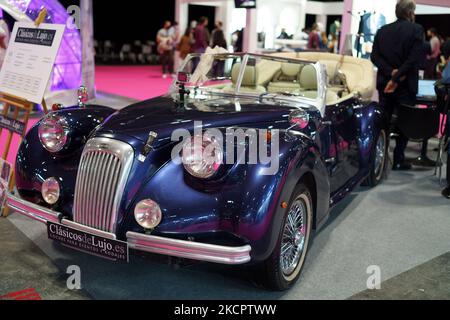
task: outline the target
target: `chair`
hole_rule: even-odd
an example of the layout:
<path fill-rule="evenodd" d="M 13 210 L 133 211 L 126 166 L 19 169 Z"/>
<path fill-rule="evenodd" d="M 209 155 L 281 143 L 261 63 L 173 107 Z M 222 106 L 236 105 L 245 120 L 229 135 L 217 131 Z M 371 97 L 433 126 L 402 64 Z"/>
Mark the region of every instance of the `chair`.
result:
<path fill-rule="evenodd" d="M 443 154 L 447 151 L 448 155 L 447 162 L 447 166 L 446 177 L 448 186 L 442 193 L 445 197 L 450 199 L 450 165 L 448 160 L 450 159 L 450 149 L 448 143 L 448 139 L 450 135 L 450 121 L 449 117 L 450 113 L 450 84 L 445 84 L 440 81 L 438 81 L 435 86 L 436 95 L 437 99 L 437 106 L 438 110 L 443 116 L 441 124 L 441 137 L 439 142 L 438 155 L 437 163 L 443 163 Z M 435 173 L 441 181 L 442 177 L 442 170 L 440 166 L 436 168 Z"/>
<path fill-rule="evenodd" d="M 416 106 L 402 105 L 398 108 L 397 115 L 397 126 L 405 136 L 412 140 L 421 141 L 427 140 L 435 136 L 439 133 L 440 115 L 436 107 L 421 108 Z"/>
<path fill-rule="evenodd" d="M 106 40 L 103 44 L 103 61 L 105 62 L 111 59 L 113 59 L 114 55 L 113 49 L 114 45 L 113 44 L 110 40 Z"/>
<path fill-rule="evenodd" d="M 122 48 L 119 55 L 120 57 L 121 62 L 127 61 L 131 61 L 132 63 L 136 63 L 136 56 L 133 52 L 132 49 L 132 45 L 128 44 L 124 44 L 122 47 Z"/>

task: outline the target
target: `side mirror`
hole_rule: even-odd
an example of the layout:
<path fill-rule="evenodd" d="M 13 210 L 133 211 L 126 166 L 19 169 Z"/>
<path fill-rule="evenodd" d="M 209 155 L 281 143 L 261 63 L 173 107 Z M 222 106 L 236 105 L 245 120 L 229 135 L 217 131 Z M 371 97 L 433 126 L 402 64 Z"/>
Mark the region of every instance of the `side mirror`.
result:
<path fill-rule="evenodd" d="M 189 74 L 185 72 L 178 72 L 177 77 L 177 81 L 180 83 L 184 84 L 189 82 Z"/>

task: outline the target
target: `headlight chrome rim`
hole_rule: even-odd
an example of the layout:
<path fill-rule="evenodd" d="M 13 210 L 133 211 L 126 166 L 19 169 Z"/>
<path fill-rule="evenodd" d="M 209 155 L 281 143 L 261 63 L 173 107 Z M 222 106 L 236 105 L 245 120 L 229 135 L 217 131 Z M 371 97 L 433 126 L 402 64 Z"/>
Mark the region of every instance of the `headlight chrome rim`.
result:
<path fill-rule="evenodd" d="M 38 131 L 39 139 L 43 147 L 48 151 L 52 153 L 56 153 L 61 151 L 67 144 L 68 140 L 69 126 L 67 120 L 63 117 L 55 114 L 51 114 L 44 118 L 40 124 Z"/>
<path fill-rule="evenodd" d="M 135 219 L 138 224 L 142 227 L 147 230 L 152 230 L 159 226 L 162 220 L 162 212 L 158 204 L 154 201 L 150 199 L 146 199 L 139 202 L 136 206 L 134 212 Z"/>
<path fill-rule="evenodd" d="M 217 175 L 224 162 L 224 153 L 222 145 L 214 136 L 210 136 L 205 134 L 206 135 L 198 135 L 194 137 L 189 141 L 184 144 L 182 154 L 182 160 L 185 170 L 193 177 L 201 179 L 211 179 Z"/>
<path fill-rule="evenodd" d="M 59 201 L 61 193 L 61 188 L 59 183 L 57 179 L 53 177 L 47 179 L 43 182 L 41 190 L 41 194 L 45 202 L 50 205 L 54 205 Z"/>

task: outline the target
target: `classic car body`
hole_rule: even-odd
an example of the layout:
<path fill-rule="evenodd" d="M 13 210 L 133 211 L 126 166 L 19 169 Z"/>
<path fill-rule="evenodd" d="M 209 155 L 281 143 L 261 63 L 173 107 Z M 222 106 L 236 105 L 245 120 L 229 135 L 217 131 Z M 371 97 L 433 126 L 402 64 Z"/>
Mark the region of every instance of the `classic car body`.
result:
<path fill-rule="evenodd" d="M 268 260 L 276 248 L 286 217 L 288 206 L 299 183 L 305 186 L 311 199 L 311 230 L 317 230 L 326 221 L 331 208 L 376 171 L 376 185 L 382 178 L 387 144 L 382 121 L 383 115 L 377 103 L 370 101 L 373 91 L 373 69 L 369 62 L 329 54 L 306 53 L 287 56 L 229 55 L 235 65 L 224 86 L 214 85 L 217 90 L 203 92 L 201 86 L 194 86 L 178 84 L 172 94 L 141 102 L 119 111 L 107 107 L 90 105 L 63 109 L 49 115 L 30 130 L 20 148 L 16 164 L 16 183 L 18 195 L 8 194 L 7 205 L 16 212 L 44 223 L 50 222 L 106 238 L 124 241 L 133 249 L 172 256 L 225 264 L 259 263 Z M 275 175 L 262 175 L 260 170 L 268 165 L 223 165 L 220 173 L 209 179 L 197 178 L 189 174 L 182 165 L 171 161 L 171 153 L 176 143 L 170 139 L 176 129 L 195 131 L 195 121 L 202 121 L 204 128 L 214 128 L 224 132 L 228 128 L 279 130 L 279 168 Z M 278 94 L 265 91 L 278 86 L 298 86 L 303 90 L 299 68 L 290 84 L 272 81 L 277 73 L 292 73 L 287 64 L 301 62 L 301 68 L 315 70 L 309 77 L 317 77 L 315 88 L 307 87 L 304 94 Z M 50 152 L 43 146 L 39 131 L 44 120 L 56 116 L 64 121 L 66 141 L 61 151 Z M 156 227 L 148 230 L 138 223 L 135 217 L 136 205 L 149 198 L 160 207 L 162 219 Z M 43 196 L 43 182 L 54 177 L 60 189 L 54 204 L 47 203 Z M 251 58 L 273 64 L 270 76 L 267 63 L 251 83 L 248 74 L 258 71 L 248 62 Z M 301 126 L 292 121 L 292 114 L 299 110 L 303 122 Z M 330 78 L 338 72 L 342 81 L 333 88 Z"/>

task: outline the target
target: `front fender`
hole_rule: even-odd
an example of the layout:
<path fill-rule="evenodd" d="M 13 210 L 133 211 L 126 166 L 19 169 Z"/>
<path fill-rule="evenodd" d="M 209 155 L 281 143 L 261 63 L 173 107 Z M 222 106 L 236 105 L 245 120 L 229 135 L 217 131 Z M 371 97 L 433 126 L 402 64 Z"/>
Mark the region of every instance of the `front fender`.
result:
<path fill-rule="evenodd" d="M 263 198 L 263 205 L 259 206 L 259 211 L 249 216 L 242 217 L 239 226 L 239 234 L 251 240 L 252 248 L 252 258 L 256 261 L 264 261 L 271 255 L 278 241 L 286 211 L 282 206 L 283 201 L 289 203 L 295 189 L 301 181 L 307 184 L 312 194 L 315 207 L 314 216 L 314 227 L 317 227 L 328 215 L 330 199 L 330 187 L 327 170 L 321 158 L 317 147 L 312 141 L 302 140 L 301 147 L 297 148 L 294 147 L 284 160 L 274 185 L 271 193 L 271 197 Z M 246 203 L 253 203 L 251 195 L 246 198 Z"/>
<path fill-rule="evenodd" d="M 122 238 L 128 230 L 143 234 L 144 230 L 134 221 L 133 209 L 139 201 L 149 198 L 157 202 L 160 206 L 164 217 L 162 223 L 154 231 L 153 235 L 197 240 L 208 235 L 213 243 L 224 233 L 252 246 L 252 257 L 255 262 L 265 260 L 271 253 L 276 245 L 285 211 L 280 207 L 283 201 L 289 201 L 296 186 L 305 174 L 312 174 L 315 190 L 310 191 L 316 195 L 316 221 L 322 220 L 328 212 L 329 198 L 329 185 L 327 173 L 314 142 L 303 137 L 288 140 L 284 132 L 280 137 L 280 168 L 274 176 L 265 176 L 261 174 L 262 165 L 237 165 L 223 177 L 215 181 L 201 181 L 192 177 L 186 173 L 182 165 L 169 161 L 151 175 L 146 183 L 141 184 L 133 201 L 129 202 L 120 232 Z M 165 150 L 157 151 L 169 155 L 173 146 L 167 146 Z"/>
<path fill-rule="evenodd" d="M 17 189 L 21 197 L 34 203 L 47 207 L 41 196 L 41 188 L 43 181 L 51 177 L 55 177 L 62 181 L 62 191 L 60 205 L 53 209 L 58 210 L 68 216 L 72 216 L 72 205 L 78 168 L 84 146 L 89 136 L 95 129 L 100 124 L 110 115 L 115 111 L 114 109 L 96 106 L 89 106 L 85 108 L 67 108 L 53 113 L 65 117 L 70 127 L 68 141 L 68 143 L 62 151 L 56 154 L 49 153 L 42 145 L 38 136 L 38 128 L 42 120 L 32 127 L 26 136 L 19 148 L 16 160 L 16 177 L 15 175 Z"/>

